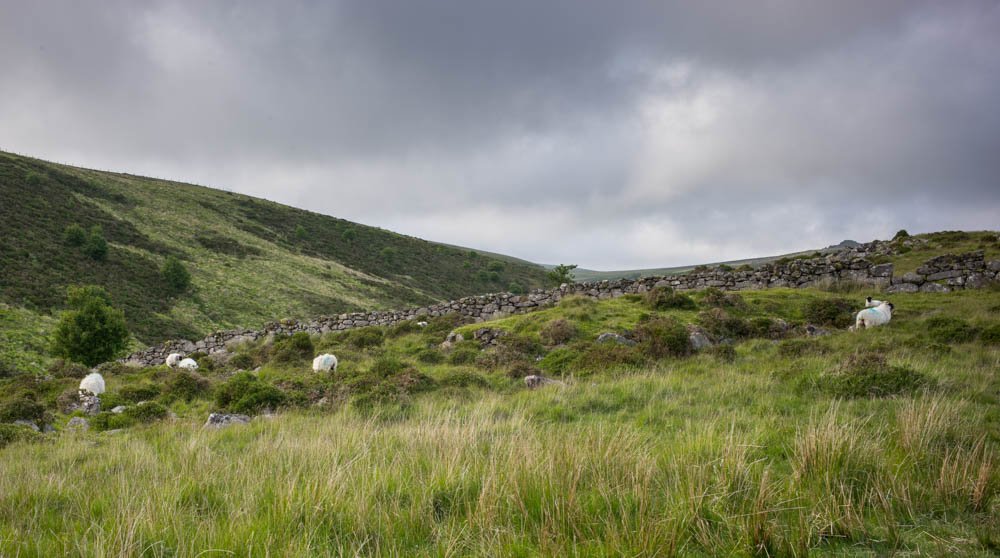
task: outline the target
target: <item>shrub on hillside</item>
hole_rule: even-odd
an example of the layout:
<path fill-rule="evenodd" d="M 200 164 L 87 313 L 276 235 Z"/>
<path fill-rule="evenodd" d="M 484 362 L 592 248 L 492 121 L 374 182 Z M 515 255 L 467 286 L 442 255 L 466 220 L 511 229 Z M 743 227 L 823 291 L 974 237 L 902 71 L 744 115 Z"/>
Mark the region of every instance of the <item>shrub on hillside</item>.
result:
<path fill-rule="evenodd" d="M 509 378 L 516 379 L 520 379 L 532 375 L 540 375 L 541 373 L 540 369 L 529 363 L 523 361 L 519 361 L 510 365 L 507 370 L 506 374 Z"/>
<path fill-rule="evenodd" d="M 559 345 L 564 344 L 576 337 L 578 333 L 577 327 L 571 322 L 565 319 L 559 318 L 550 321 L 543 327 L 539 333 L 542 342 L 548 345 Z"/>
<path fill-rule="evenodd" d="M 877 397 L 886 397 L 909 393 L 930 385 L 930 380 L 924 375 L 907 367 L 890 365 L 884 354 L 873 352 L 858 352 L 849 356 L 836 368 L 823 376 L 822 385 L 836 396 L 848 398 Z"/>
<path fill-rule="evenodd" d="M 462 365 L 475 363 L 480 355 L 480 351 L 473 347 L 465 346 L 461 346 L 454 349 L 448 356 L 448 363 L 454 365 Z"/>
<path fill-rule="evenodd" d="M 163 394 L 172 399 L 179 399 L 188 402 L 209 392 L 211 385 L 207 379 L 196 373 L 188 371 L 178 371 L 167 383 Z"/>
<path fill-rule="evenodd" d="M 48 368 L 47 372 L 54 377 L 61 378 L 82 378 L 88 374 L 89 370 L 87 367 L 69 360 L 58 358 L 53 361 Z"/>
<path fill-rule="evenodd" d="M 392 338 L 400 337 L 407 334 L 420 332 L 422 329 L 415 320 L 405 320 L 392 325 L 387 329 L 386 336 Z"/>
<path fill-rule="evenodd" d="M 1000 345 L 1000 323 L 992 323 L 981 328 L 979 339 L 985 344 L 994 345 Z"/>
<path fill-rule="evenodd" d="M 298 332 L 290 336 L 286 336 L 276 337 L 272 345 L 270 352 L 271 360 L 280 364 L 296 364 L 312 358 L 314 354 L 315 348 L 308 333 L 304 332 Z"/>
<path fill-rule="evenodd" d="M 974 340 L 978 332 L 977 328 L 960 318 L 937 316 L 925 320 L 925 330 L 931 339 L 936 342 L 945 344 L 952 343 L 956 343 L 969 342 Z"/>
<path fill-rule="evenodd" d="M 161 271 L 163 278 L 174 293 L 180 293 L 185 291 L 189 288 L 191 281 L 191 275 L 179 259 L 174 256 L 168 256 L 166 259 Z"/>
<path fill-rule="evenodd" d="M 252 369 L 255 365 L 254 357 L 250 354 L 243 352 L 239 352 L 232 356 L 229 361 L 230 366 L 238 370 L 245 370 Z"/>
<path fill-rule="evenodd" d="M 830 326 L 838 328 L 845 328 L 851 324 L 854 316 L 854 306 L 852 302 L 848 300 L 839 298 L 825 298 L 808 301 L 804 309 L 804 316 L 806 320 L 812 324 Z"/>
<path fill-rule="evenodd" d="M 14 364 L 10 362 L 3 358 L 0 358 L 0 378 L 8 378 L 13 377 L 21 373 Z"/>
<path fill-rule="evenodd" d="M 431 347 L 427 347 L 417 351 L 416 357 L 419 362 L 426 364 L 439 364 L 444 362 L 446 356 L 436 349 Z"/>
<path fill-rule="evenodd" d="M 748 320 L 733 316 L 721 308 L 714 308 L 699 313 L 696 319 L 697 323 L 712 336 L 721 339 L 739 339 L 749 337 L 753 331 Z"/>
<path fill-rule="evenodd" d="M 108 293 L 98 286 L 71 287 L 67 288 L 67 302 L 70 310 L 63 312 L 53 334 L 52 347 L 54 355 L 92 366 L 110 360 L 119 354 L 126 348 L 129 336 L 123 312 L 112 307 Z"/>
<path fill-rule="evenodd" d="M 631 367 L 643 366 L 646 362 L 646 358 L 638 346 L 630 346 L 613 343 L 596 343 L 588 345 L 570 364 L 577 370 L 603 371 L 608 369 L 626 366 Z"/>
<path fill-rule="evenodd" d="M 652 310 L 686 309 L 691 310 L 696 308 L 696 304 L 694 300 L 685 294 L 676 293 L 672 287 L 666 286 L 652 288 L 644 294 L 643 299 L 645 306 Z"/>
<path fill-rule="evenodd" d="M 122 413 L 102 412 L 90 418 L 90 427 L 98 431 L 126 428 L 139 424 L 148 424 L 166 418 L 169 411 L 162 405 L 156 402 L 147 401 L 140 404 L 128 406 Z"/>
<path fill-rule="evenodd" d="M 910 237 L 910 234 L 904 229 L 899 229 L 901 230 L 897 231 L 892 240 L 900 240 L 905 239 Z"/>
<path fill-rule="evenodd" d="M 161 391 L 160 386 L 150 383 L 138 383 L 124 386 L 118 390 L 118 395 L 124 400 L 130 403 L 137 403 L 143 401 L 149 401 L 154 399 L 160 395 Z M 103 402 L 105 407 L 109 406 L 107 402 Z"/>
<path fill-rule="evenodd" d="M 736 360 L 737 354 L 734 346 L 730 344 L 718 344 L 708 348 L 708 353 L 712 355 L 717 360 L 721 362 L 730 363 L 734 362 Z"/>
<path fill-rule="evenodd" d="M 636 326 L 633 336 L 644 353 L 653 358 L 676 357 L 685 356 L 691 353 L 692 349 L 687 328 L 674 318 L 657 318 L 640 323 Z"/>
<path fill-rule="evenodd" d="M 706 306 L 713 308 L 726 308 L 745 309 L 747 305 L 742 296 L 737 293 L 727 293 L 715 287 L 709 287 L 704 290 L 702 296 L 702 303 Z"/>
<path fill-rule="evenodd" d="M 108 244 L 99 225 L 95 225 L 90 229 L 83 247 L 84 252 L 92 259 L 100 261 L 106 258 L 108 250 Z"/>
<path fill-rule="evenodd" d="M 232 412 L 254 414 L 266 408 L 273 409 L 280 407 L 284 402 L 285 398 L 283 392 L 264 382 L 252 374 L 247 372 L 236 373 L 229 381 L 218 386 L 215 393 L 215 403 L 220 408 Z"/>
<path fill-rule="evenodd" d="M 504 367 L 520 361 L 533 362 L 544 353 L 543 348 L 539 341 L 525 335 L 509 334 L 498 338 L 496 347 L 481 354 L 476 361 L 478 365 L 492 369 Z"/>
<path fill-rule="evenodd" d="M 13 443 L 23 441 L 37 441 L 43 438 L 41 434 L 26 426 L 11 424 L 0 424 L 0 450 Z"/>
<path fill-rule="evenodd" d="M 489 382 L 481 375 L 471 370 L 460 369 L 448 372 L 439 379 L 438 385 L 445 387 L 458 387 L 462 388 L 471 387 L 479 387 L 484 388 L 489 387 Z"/>
<path fill-rule="evenodd" d="M 18 420 L 39 421 L 43 419 L 45 415 L 45 408 L 31 397 L 24 395 L 20 397 L 0 403 L 0 422 L 13 422 Z"/>
<path fill-rule="evenodd" d="M 87 232 L 79 225 L 74 223 L 69 225 L 64 229 L 63 236 L 63 243 L 69 246 L 76 247 L 83 246 L 87 240 Z"/>
<path fill-rule="evenodd" d="M 572 372 L 578 358 L 581 358 L 581 353 L 576 347 L 572 348 L 563 347 L 554 349 L 545 355 L 538 363 L 539 368 L 549 375 L 556 376 L 564 376 Z"/>

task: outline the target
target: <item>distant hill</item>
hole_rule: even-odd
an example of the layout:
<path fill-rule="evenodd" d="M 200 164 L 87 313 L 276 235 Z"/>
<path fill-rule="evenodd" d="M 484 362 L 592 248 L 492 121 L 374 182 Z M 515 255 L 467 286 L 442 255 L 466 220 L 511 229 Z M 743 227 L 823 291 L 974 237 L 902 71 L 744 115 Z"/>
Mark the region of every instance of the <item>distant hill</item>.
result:
<path fill-rule="evenodd" d="M 61 307 L 67 284 L 102 284 L 125 313 L 132 331 L 144 343 L 179 337 L 196 338 L 215 329 L 253 326 L 284 317 L 304 317 L 352 311 L 413 306 L 485 292 L 537 288 L 545 283 L 545 269 L 521 260 L 431 242 L 244 195 L 189 184 L 72 167 L 0 152 L 0 302 L 45 314 Z M 87 230 L 99 225 L 110 246 L 103 262 L 90 258 L 83 248 L 66 243 L 65 234 L 72 224 Z M 168 255 L 178 257 L 193 276 L 190 291 L 174 295 L 159 271 Z"/>

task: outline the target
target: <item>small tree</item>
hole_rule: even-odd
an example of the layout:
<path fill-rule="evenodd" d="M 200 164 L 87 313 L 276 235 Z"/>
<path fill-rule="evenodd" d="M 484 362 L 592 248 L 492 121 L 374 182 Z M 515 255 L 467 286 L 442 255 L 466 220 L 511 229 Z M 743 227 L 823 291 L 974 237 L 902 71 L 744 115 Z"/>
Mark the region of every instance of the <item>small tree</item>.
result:
<path fill-rule="evenodd" d="M 72 286 L 67 289 L 67 304 L 69 309 L 62 314 L 53 335 L 52 344 L 52 352 L 57 356 L 91 366 L 110 360 L 119 354 L 126 348 L 129 336 L 123 312 L 112 307 L 108 293 L 99 286 Z"/>
<path fill-rule="evenodd" d="M 87 232 L 78 224 L 73 223 L 67 226 L 64 231 L 63 237 L 64 243 L 70 246 L 78 247 L 84 245 L 87 240 Z"/>
<path fill-rule="evenodd" d="M 93 259 L 100 261 L 105 259 L 108 251 L 108 245 L 103 235 L 102 228 L 98 225 L 94 225 L 90 230 L 84 246 L 85 253 Z"/>
<path fill-rule="evenodd" d="M 304 226 L 298 223 L 295 230 L 295 237 L 297 241 L 305 240 L 307 236 L 307 232 Z"/>
<path fill-rule="evenodd" d="M 557 285 L 560 285 L 564 283 L 574 283 L 574 275 L 572 274 L 572 270 L 577 268 L 577 265 L 573 264 L 569 265 L 564 264 L 560 264 L 548 272 L 547 276 L 551 282 Z"/>
<path fill-rule="evenodd" d="M 172 290 L 177 293 L 184 292 L 189 288 L 191 280 L 190 274 L 177 257 L 173 256 L 168 256 L 162 269 L 162 275 Z"/>

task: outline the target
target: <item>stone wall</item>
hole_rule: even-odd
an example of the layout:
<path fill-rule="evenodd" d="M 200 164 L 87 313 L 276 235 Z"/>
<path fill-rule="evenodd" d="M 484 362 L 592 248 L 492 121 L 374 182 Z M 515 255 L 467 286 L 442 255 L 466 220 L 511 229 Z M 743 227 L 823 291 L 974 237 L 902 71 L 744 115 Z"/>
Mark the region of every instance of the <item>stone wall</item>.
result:
<path fill-rule="evenodd" d="M 828 255 L 766 264 L 754 269 L 700 268 L 685 274 L 661 277 L 569 284 L 546 290 L 535 290 L 526 294 L 498 293 L 467 297 L 424 307 L 401 310 L 359 312 L 322 317 L 307 321 L 289 320 L 268 323 L 262 330 L 243 329 L 217 332 L 199 341 L 170 341 L 130 355 L 121 362 L 143 365 L 159 365 L 172 352 L 187 354 L 199 351 L 210 354 L 229 350 L 235 345 L 273 335 L 288 335 L 298 332 L 321 334 L 373 325 L 389 325 L 408 320 L 419 320 L 456 312 L 476 322 L 529 312 L 557 302 L 564 297 L 572 295 L 606 299 L 633 293 L 642 293 L 659 286 L 670 286 L 677 290 L 690 290 L 714 287 L 726 290 L 741 290 L 783 287 L 799 288 L 841 281 L 849 281 L 889 292 L 946 292 L 953 289 L 981 287 L 998 278 L 1000 261 L 985 262 L 982 251 L 938 257 L 928 261 L 914 273 L 908 273 L 897 279 L 893 277 L 893 264 L 879 262 L 893 250 L 889 243 L 877 241 Z"/>

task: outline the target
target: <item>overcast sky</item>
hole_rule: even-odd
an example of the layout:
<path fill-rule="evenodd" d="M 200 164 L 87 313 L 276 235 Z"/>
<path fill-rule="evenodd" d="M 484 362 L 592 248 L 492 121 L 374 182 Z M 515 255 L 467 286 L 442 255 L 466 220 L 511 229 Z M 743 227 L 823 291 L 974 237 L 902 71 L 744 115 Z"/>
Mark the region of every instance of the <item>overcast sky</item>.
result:
<path fill-rule="evenodd" d="M 887 0 L 671 2 L 487 0 L 300 2 L 0 1 L 0 148 L 59 162 L 187 181 L 241 192 L 429 239 L 497 251 L 535 261 L 602 269 L 656 267 L 758 256 L 820 247 L 846 239 L 889 238 L 896 231 L 1000 228 L 1000 2 Z"/>

